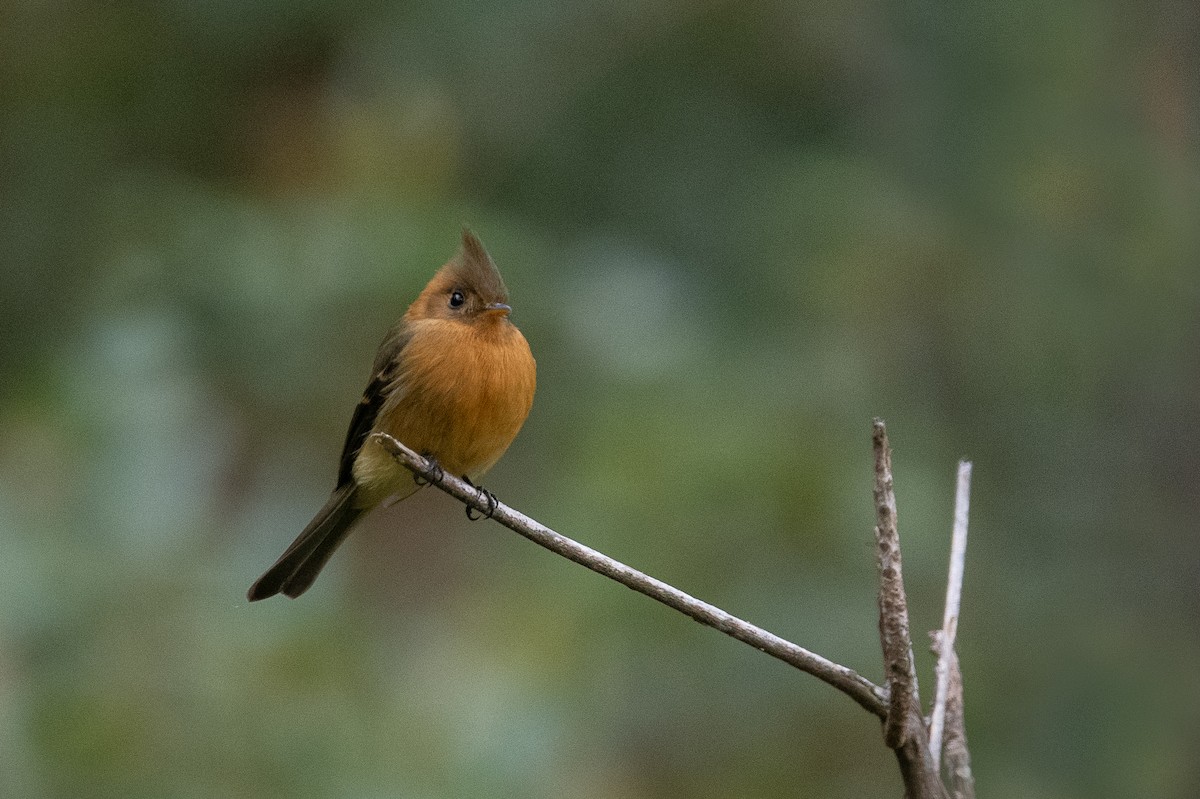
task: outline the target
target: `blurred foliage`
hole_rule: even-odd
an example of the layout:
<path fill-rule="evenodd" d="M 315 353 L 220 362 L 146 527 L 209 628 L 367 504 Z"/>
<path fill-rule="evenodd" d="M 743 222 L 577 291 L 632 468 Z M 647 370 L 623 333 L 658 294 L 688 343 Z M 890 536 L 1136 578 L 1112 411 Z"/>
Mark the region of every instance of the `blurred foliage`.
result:
<path fill-rule="evenodd" d="M 873 720 L 832 690 L 485 524 L 467 525 L 451 501 L 431 491 L 373 517 L 304 600 L 246 605 L 242 592 L 325 500 L 344 428 L 378 340 L 471 223 L 501 265 L 540 366 L 539 395 L 527 427 L 487 484 L 507 501 L 563 531 L 876 678 L 869 420 L 889 420 L 915 630 L 939 624 L 956 458 L 977 464 L 960 649 L 967 682 L 968 728 L 981 795 L 1031 797 L 1191 797 L 1200 793 L 1200 591 L 1195 512 L 1200 391 L 1200 16 L 1190 3 L 829 4 L 806 2 L 196 2 L 0 3 L 0 544 L 0 795 L 30 797 L 896 797 L 900 783 Z"/>

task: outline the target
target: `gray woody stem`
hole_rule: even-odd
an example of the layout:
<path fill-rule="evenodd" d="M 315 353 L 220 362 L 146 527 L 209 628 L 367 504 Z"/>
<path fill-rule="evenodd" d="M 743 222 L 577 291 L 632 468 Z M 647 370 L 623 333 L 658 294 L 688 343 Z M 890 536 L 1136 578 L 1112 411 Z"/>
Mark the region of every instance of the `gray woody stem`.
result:
<path fill-rule="evenodd" d="M 954 799 L 973 799 L 974 793 L 962 711 L 962 679 L 955 648 L 957 626 L 961 604 L 961 596 L 967 538 L 972 463 L 961 460 L 958 469 L 954 522 L 943 624 L 941 629 L 933 632 L 933 650 L 938 656 L 936 671 L 937 679 L 936 693 L 929 726 L 930 746 L 935 767 L 940 767 L 940 756 L 944 750 L 946 758 L 947 784 Z"/>
<path fill-rule="evenodd" d="M 873 424 L 873 440 L 875 455 L 875 482 L 874 493 L 877 521 L 875 532 L 880 580 L 879 606 L 880 614 L 879 626 L 889 700 L 888 711 L 884 721 L 884 741 L 896 753 L 908 799 L 944 799 L 946 793 L 933 762 L 919 703 L 918 686 L 911 640 L 906 596 L 903 583 L 900 543 L 896 521 L 896 504 L 891 463 L 891 451 L 884 422 L 877 418 Z"/>
<path fill-rule="evenodd" d="M 851 669 L 835 663 L 730 614 L 562 535 L 500 502 L 495 503 L 491 511 L 491 518 L 537 544 L 628 587 L 820 679 L 846 694 L 861 706 L 882 719 L 888 716 L 886 692 Z M 444 472 L 394 438 L 382 433 L 374 433 L 374 437 L 399 462 L 410 470 L 481 513 L 489 513 L 489 501 L 478 489 L 465 481 Z"/>

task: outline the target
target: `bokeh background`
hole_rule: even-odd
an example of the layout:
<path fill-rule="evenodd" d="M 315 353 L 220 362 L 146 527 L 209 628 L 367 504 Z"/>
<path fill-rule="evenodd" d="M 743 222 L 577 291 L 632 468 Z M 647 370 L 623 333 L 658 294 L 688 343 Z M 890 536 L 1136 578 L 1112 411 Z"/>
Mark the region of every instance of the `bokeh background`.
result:
<path fill-rule="evenodd" d="M 893 439 L 905 564 L 926 696 L 933 689 L 923 631 L 939 625 L 957 458 L 974 459 L 975 481 L 960 644 L 974 766 L 982 795 L 1017 797 L 1192 797 L 1200 794 L 1200 553 L 1195 516 L 1200 480 L 1200 18 L 1192 2 L 927 3 L 367 1 L 8 2 L 0 5 L 0 789 L 5 797 L 898 797 L 901 783 L 875 720 L 829 687 L 537 548 L 431 491 L 371 517 L 303 600 L 246 604 L 243 592 L 326 499 L 347 422 L 379 339 L 471 224 L 501 266 L 540 366 L 538 400 L 522 435 L 486 483 L 506 501 L 577 538 L 879 680 L 872 544 L 870 420 L 885 417 Z"/>

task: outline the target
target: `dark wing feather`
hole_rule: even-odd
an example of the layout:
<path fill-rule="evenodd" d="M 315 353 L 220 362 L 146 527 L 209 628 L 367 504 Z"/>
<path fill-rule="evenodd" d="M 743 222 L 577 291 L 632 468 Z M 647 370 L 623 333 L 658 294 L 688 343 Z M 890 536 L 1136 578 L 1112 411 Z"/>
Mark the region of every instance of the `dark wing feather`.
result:
<path fill-rule="evenodd" d="M 413 335 L 402 319 L 389 332 L 377 352 L 372 371 L 372 377 L 355 409 L 347 433 L 340 461 L 337 484 L 339 488 L 352 482 L 353 464 L 363 444 L 374 426 L 376 418 L 387 397 L 399 370 L 400 355 Z"/>

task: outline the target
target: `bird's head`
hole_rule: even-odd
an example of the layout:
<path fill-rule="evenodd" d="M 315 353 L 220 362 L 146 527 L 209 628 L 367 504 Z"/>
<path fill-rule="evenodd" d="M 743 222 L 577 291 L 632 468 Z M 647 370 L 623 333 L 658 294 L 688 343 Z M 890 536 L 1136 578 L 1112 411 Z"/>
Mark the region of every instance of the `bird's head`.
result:
<path fill-rule="evenodd" d="M 508 293 L 497 267 L 477 237 L 464 227 L 460 251 L 435 274 L 409 310 L 409 315 L 421 319 L 436 319 L 455 320 L 471 323 L 484 323 L 504 320 L 511 311 L 508 301 Z"/>

